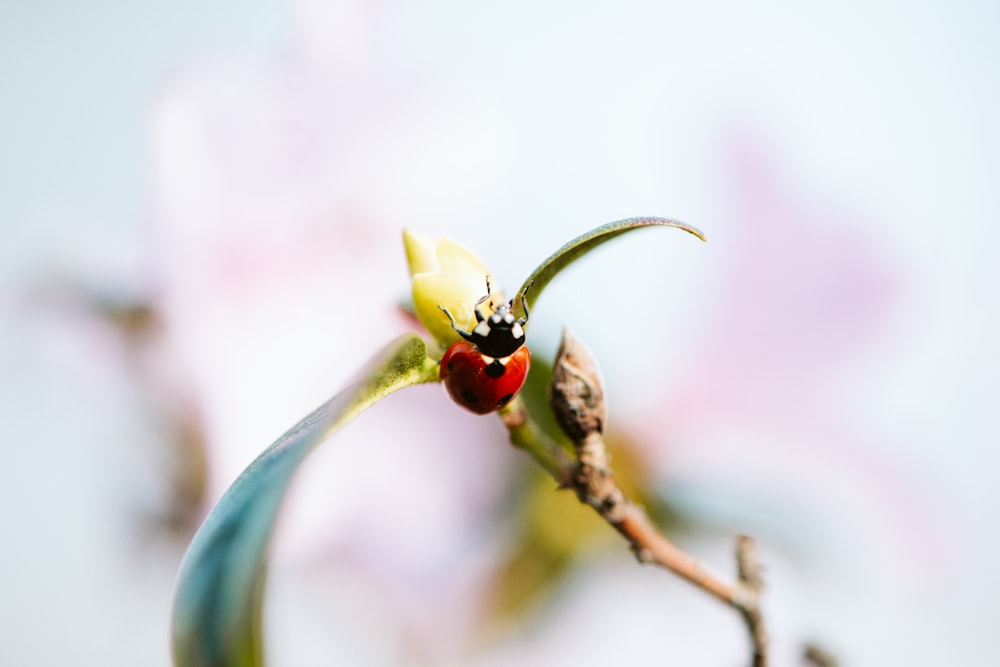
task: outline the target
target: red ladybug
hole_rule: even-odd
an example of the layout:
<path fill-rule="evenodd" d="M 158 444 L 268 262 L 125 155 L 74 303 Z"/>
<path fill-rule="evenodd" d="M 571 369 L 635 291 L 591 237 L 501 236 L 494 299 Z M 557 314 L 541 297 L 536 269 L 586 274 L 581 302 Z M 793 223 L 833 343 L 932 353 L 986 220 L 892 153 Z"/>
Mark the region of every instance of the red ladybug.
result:
<path fill-rule="evenodd" d="M 441 361 L 440 376 L 453 400 L 476 414 L 486 414 L 497 410 L 507 404 L 523 386 L 530 366 L 530 354 L 526 346 L 524 326 L 527 322 L 528 311 L 525 294 L 521 294 L 521 303 L 525 313 L 524 318 L 516 319 L 512 313 L 513 301 L 498 305 L 489 317 L 484 317 L 479 307 L 490 298 L 490 283 L 487 277 L 487 294 L 475 304 L 476 327 L 470 332 L 459 329 L 448 310 L 439 306 L 448 317 L 453 329 L 465 340 L 453 344 L 446 352 Z"/>
<path fill-rule="evenodd" d="M 530 354 L 527 346 L 521 346 L 511 355 L 501 358 L 494 358 L 483 354 L 472 343 L 461 341 L 452 345 L 446 352 L 441 360 L 440 375 L 449 394 L 456 403 L 477 414 L 486 414 L 498 410 L 509 402 L 524 385 L 530 365 Z"/>

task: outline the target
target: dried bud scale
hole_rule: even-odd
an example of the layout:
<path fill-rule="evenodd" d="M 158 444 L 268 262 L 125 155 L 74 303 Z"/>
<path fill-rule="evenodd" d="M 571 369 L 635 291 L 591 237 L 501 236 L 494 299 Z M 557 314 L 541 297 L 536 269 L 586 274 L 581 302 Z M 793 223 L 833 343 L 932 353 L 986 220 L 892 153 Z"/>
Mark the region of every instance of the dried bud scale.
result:
<path fill-rule="evenodd" d="M 597 366 L 586 347 L 565 328 L 554 367 L 552 383 L 550 389 L 550 400 L 558 422 L 566 434 L 576 443 L 586 440 L 591 434 L 602 434 L 606 417 L 604 395 Z"/>

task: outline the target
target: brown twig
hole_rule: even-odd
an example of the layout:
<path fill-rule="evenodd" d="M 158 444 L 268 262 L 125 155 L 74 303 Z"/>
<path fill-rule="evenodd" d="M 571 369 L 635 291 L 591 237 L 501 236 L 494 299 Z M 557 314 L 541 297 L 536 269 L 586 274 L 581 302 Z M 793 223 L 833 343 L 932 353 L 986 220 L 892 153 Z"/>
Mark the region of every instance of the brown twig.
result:
<path fill-rule="evenodd" d="M 763 587 L 755 541 L 747 535 L 741 535 L 737 537 L 736 556 L 738 576 L 743 592 L 747 597 L 743 604 L 737 605 L 750 635 L 753 651 L 753 667 L 764 667 L 767 663 L 768 640 L 760 607 L 760 594 Z"/>
<path fill-rule="evenodd" d="M 754 540 L 746 535 L 737 538 L 736 555 L 738 579 L 734 584 L 725 582 L 703 568 L 699 562 L 661 534 L 642 509 L 631 502 L 617 485 L 603 438 L 603 428 L 606 418 L 602 387 L 596 365 L 587 351 L 565 330 L 553 373 L 551 403 L 560 425 L 574 443 L 577 459 L 571 469 L 556 476 L 563 476 L 582 502 L 592 507 L 627 540 L 640 562 L 657 564 L 671 571 L 737 610 L 746 624 L 753 649 L 753 667 L 767 666 L 767 637 L 759 604 L 762 585 Z"/>
<path fill-rule="evenodd" d="M 839 662 L 835 656 L 823 648 L 815 644 L 810 643 L 804 647 L 803 658 L 806 663 L 815 667 L 838 667 Z"/>

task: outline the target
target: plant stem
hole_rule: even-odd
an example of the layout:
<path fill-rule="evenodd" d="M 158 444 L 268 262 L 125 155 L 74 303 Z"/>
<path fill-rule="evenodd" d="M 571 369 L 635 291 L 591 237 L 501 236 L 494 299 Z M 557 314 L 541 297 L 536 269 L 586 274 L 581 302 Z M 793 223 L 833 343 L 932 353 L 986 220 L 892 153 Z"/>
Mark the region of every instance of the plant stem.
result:
<path fill-rule="evenodd" d="M 513 444 L 533 457 L 564 488 L 573 488 L 580 501 L 590 506 L 626 539 L 639 562 L 656 564 L 676 574 L 739 612 L 747 628 L 753 651 L 752 667 L 766 667 L 768 642 L 759 602 L 762 585 L 754 540 L 747 536 L 738 536 L 736 548 L 738 579 L 736 583 L 728 583 L 706 570 L 697 560 L 664 536 L 640 507 L 632 503 L 616 483 L 602 435 L 605 416 L 603 393 L 595 363 L 583 347 L 566 331 L 557 357 L 552 384 L 552 405 L 560 425 L 573 442 L 577 457 L 575 461 L 534 422 L 521 401 L 515 400 L 500 413 Z"/>
<path fill-rule="evenodd" d="M 512 444 L 531 456 L 543 469 L 558 482 L 561 488 L 568 487 L 570 480 L 570 472 L 574 463 L 563 447 L 549 437 L 531 416 L 519 395 L 499 412 L 501 418 L 508 431 Z"/>

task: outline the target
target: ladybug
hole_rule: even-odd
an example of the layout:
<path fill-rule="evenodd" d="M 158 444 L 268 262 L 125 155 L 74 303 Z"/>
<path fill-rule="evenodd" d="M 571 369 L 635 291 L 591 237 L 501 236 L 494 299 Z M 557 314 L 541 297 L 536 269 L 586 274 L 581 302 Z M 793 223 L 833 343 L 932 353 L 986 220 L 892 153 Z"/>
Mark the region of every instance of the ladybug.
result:
<path fill-rule="evenodd" d="M 496 306 L 493 313 L 485 318 L 479 307 L 491 298 L 490 283 L 487 276 L 487 294 L 475 304 L 476 327 L 470 332 L 459 329 L 448 310 L 439 306 L 448 317 L 452 327 L 464 340 L 453 344 L 446 352 L 441 361 L 440 376 L 448 392 L 457 403 L 477 414 L 485 414 L 498 410 L 509 402 L 523 386 L 530 366 L 530 353 L 524 343 L 528 311 L 525 294 L 520 295 L 525 317 L 516 319 L 512 312 L 513 301 Z"/>
<path fill-rule="evenodd" d="M 448 348 L 441 361 L 440 376 L 450 396 L 456 403 L 477 414 L 487 414 L 501 408 L 509 402 L 524 385 L 530 365 L 530 354 L 527 346 L 521 346 L 511 355 L 501 358 L 494 358 L 483 354 L 472 344 L 466 341 L 458 341 Z"/>

